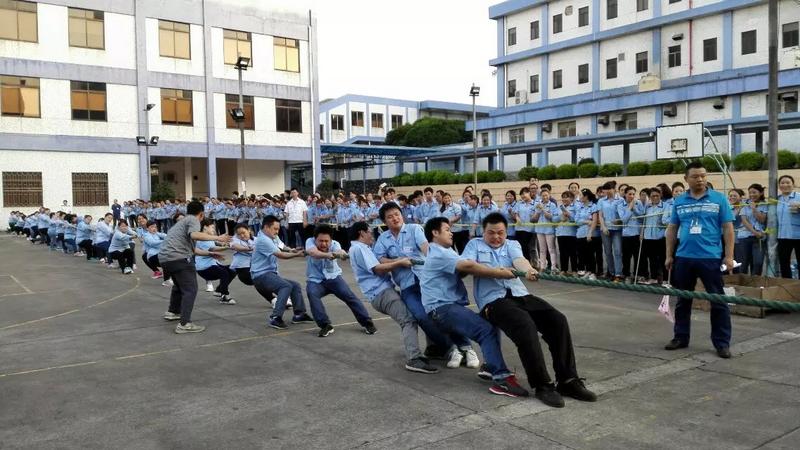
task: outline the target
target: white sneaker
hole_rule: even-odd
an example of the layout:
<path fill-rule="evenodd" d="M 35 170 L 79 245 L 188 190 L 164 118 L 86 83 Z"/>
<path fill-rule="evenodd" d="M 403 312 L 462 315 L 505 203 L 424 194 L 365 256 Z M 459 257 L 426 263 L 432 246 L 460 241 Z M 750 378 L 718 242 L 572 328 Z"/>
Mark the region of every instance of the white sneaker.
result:
<path fill-rule="evenodd" d="M 174 285 L 174 283 L 172 279 L 165 280 L 167 281 L 162 282 L 162 286 L 169 287 L 175 286 Z"/>
<path fill-rule="evenodd" d="M 277 299 L 273 298 L 274 299 L 270 300 L 270 304 L 272 309 L 274 309 L 275 308 Z"/>
<path fill-rule="evenodd" d="M 445 365 L 449 368 L 460 368 L 461 364 L 464 359 L 464 356 L 461 351 L 455 348 L 450 352 L 448 363 Z"/>
<path fill-rule="evenodd" d="M 214 289 L 213 283 L 209 282 L 208 281 L 206 288 L 206 292 L 214 292 L 215 288 Z"/>
<path fill-rule="evenodd" d="M 291 299 L 287 299 L 286 308 L 289 309 L 287 308 L 292 308 L 293 306 L 292 301 L 291 303 Z"/>
<path fill-rule="evenodd" d="M 466 367 L 473 369 L 476 369 L 480 367 L 480 361 L 476 352 L 471 347 L 465 350 Z"/>
<path fill-rule="evenodd" d="M 578 271 L 577 274 L 580 277 L 582 277 L 586 275 L 586 271 L 580 270 L 582 271 Z"/>
<path fill-rule="evenodd" d="M 213 296 L 219 298 L 223 297 L 223 294 L 220 293 L 215 291 L 213 294 Z"/>
<path fill-rule="evenodd" d="M 230 296 L 228 295 L 224 295 L 219 298 L 219 303 L 227 305 L 236 305 L 236 301 Z"/>
<path fill-rule="evenodd" d="M 173 321 L 180 320 L 181 317 L 180 314 L 175 314 L 169 311 L 164 314 L 163 319 L 169 321 Z"/>
<path fill-rule="evenodd" d="M 196 325 L 190 322 L 184 325 L 178 324 L 175 329 L 175 333 L 179 334 L 192 333 L 196 333 L 204 331 L 205 327 L 200 325 Z"/>
<path fill-rule="evenodd" d="M 124 267 L 123 273 L 127 275 L 128 274 L 132 274 L 133 272 L 133 271 L 130 267 L 126 267 L 125 269 Z"/>
<path fill-rule="evenodd" d="M 137 265 L 135 264 L 132 265 L 132 270 L 135 271 L 137 270 Z"/>

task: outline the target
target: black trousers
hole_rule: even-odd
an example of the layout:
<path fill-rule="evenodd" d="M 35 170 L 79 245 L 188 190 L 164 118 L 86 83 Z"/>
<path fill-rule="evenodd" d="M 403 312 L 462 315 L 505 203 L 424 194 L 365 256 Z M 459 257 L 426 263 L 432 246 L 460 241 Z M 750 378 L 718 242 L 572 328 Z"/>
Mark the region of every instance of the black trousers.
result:
<path fill-rule="evenodd" d="M 126 268 L 131 268 L 134 263 L 135 259 L 134 253 L 132 249 L 128 248 L 122 251 L 117 251 L 111 252 L 110 257 L 114 260 L 118 261 L 120 270 L 122 271 Z"/>
<path fill-rule="evenodd" d="M 640 240 L 639 236 L 622 236 L 622 270 L 624 277 L 633 276 L 636 272 L 636 265 L 638 260 Z M 630 263 L 633 259 L 633 264 Z"/>
<path fill-rule="evenodd" d="M 218 235 L 226 234 L 227 220 L 225 219 L 218 219 L 216 220 L 215 221 L 215 227 Z"/>
<path fill-rule="evenodd" d="M 86 259 L 89 260 L 93 257 L 94 257 L 94 248 L 91 240 L 87 239 L 88 240 L 83 240 L 78 243 L 78 247 L 85 252 L 86 256 Z"/>
<path fill-rule="evenodd" d="M 297 233 L 302 238 L 304 231 L 304 227 L 302 222 L 297 223 L 288 223 L 288 234 L 287 245 L 291 248 L 297 248 L 295 247 L 303 246 L 303 242 L 297 242 Z"/>
<path fill-rule="evenodd" d="M 533 238 L 534 234 L 530 232 L 516 230 L 516 239 L 520 244 L 523 254 L 526 260 L 530 261 L 531 259 L 530 249 L 531 245 L 531 241 Z"/>
<path fill-rule="evenodd" d="M 792 278 L 791 267 L 791 255 L 793 250 L 798 261 L 800 262 L 800 239 L 778 239 L 778 245 L 777 243 L 779 265 L 782 278 Z"/>
<path fill-rule="evenodd" d="M 227 233 L 229 236 L 233 236 L 235 231 L 236 223 L 236 221 L 232 220 L 227 220 Z M 221 234 L 223 233 L 218 233 Z"/>
<path fill-rule="evenodd" d="M 563 271 L 568 271 L 577 272 L 578 268 L 577 238 L 573 236 L 557 236 L 557 242 L 559 251 L 560 263 L 560 269 Z"/>
<path fill-rule="evenodd" d="M 216 280 L 220 281 L 215 291 L 224 295 L 229 295 L 229 291 L 228 288 L 231 282 L 236 276 L 236 272 L 231 269 L 227 266 L 217 264 L 203 270 L 197 271 L 197 274 L 207 281 Z"/>
<path fill-rule="evenodd" d="M 647 268 L 647 273 L 649 278 L 658 280 L 660 283 L 665 278 L 663 273 L 666 254 L 666 244 L 665 237 L 657 240 L 650 240 L 646 239 L 642 241 L 642 248 L 643 258 L 646 258 L 646 266 L 643 266 L 640 270 Z"/>
<path fill-rule="evenodd" d="M 239 268 L 235 269 L 236 275 L 243 284 L 250 286 L 254 285 L 250 271 L 250 267 L 245 267 L 243 268 Z"/>
<path fill-rule="evenodd" d="M 594 273 L 596 272 L 596 263 L 594 256 L 592 245 L 592 242 L 586 240 L 586 238 L 577 238 L 576 244 L 578 255 L 578 270 Z"/>
<path fill-rule="evenodd" d="M 340 244 L 344 251 L 348 251 L 350 247 L 349 229 L 342 226 L 336 229 L 335 233 L 336 239 Z"/>
<path fill-rule="evenodd" d="M 453 241 L 456 248 L 459 254 L 463 253 L 464 250 L 469 241 L 469 230 L 461 230 L 453 233 Z"/>
<path fill-rule="evenodd" d="M 544 300 L 535 296 L 513 297 L 509 291 L 506 297 L 494 301 L 482 309 L 481 315 L 494 325 L 502 330 L 515 344 L 530 384 L 534 389 L 552 382 L 548 372 L 539 340 L 539 332 L 547 344 L 552 356 L 556 380 L 562 382 L 578 377 L 570 331 L 566 317 Z"/>
<path fill-rule="evenodd" d="M 148 258 L 147 254 L 143 253 L 141 258 L 142 260 L 148 268 L 150 268 L 153 272 L 157 272 L 159 269 L 159 264 L 157 255 L 153 255 L 152 257 Z"/>
<path fill-rule="evenodd" d="M 168 261 L 161 264 L 165 274 L 165 279 L 172 278 L 174 282 L 171 292 L 168 311 L 174 314 L 180 314 L 181 318 L 180 322 L 182 325 L 191 322 L 191 316 L 197 292 L 197 274 L 194 263 L 181 258 L 182 260 Z"/>

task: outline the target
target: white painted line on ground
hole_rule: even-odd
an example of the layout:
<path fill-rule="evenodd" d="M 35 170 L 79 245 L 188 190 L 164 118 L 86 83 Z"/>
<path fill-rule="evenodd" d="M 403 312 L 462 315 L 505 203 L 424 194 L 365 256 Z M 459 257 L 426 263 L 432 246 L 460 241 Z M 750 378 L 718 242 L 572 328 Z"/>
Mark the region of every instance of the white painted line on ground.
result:
<path fill-rule="evenodd" d="M 25 290 L 26 293 L 32 293 L 33 291 L 31 290 L 23 284 L 14 276 L 10 274 L 6 275 L 9 277 L 16 283 Z"/>

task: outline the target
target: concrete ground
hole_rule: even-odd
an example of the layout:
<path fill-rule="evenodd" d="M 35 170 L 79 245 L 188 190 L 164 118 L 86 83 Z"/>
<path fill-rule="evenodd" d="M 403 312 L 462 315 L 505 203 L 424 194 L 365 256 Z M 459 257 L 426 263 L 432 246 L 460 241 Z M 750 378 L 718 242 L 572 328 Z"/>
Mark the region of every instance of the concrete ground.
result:
<path fill-rule="evenodd" d="M 282 332 L 264 327 L 269 308 L 253 289 L 234 282 L 232 292 L 239 303 L 235 306 L 218 305 L 210 294 L 200 292 L 193 319 L 209 328 L 204 334 L 174 335 L 174 325 L 162 321 L 169 293 L 141 267 L 133 277 L 29 244 L 24 239 L 0 235 L 0 400 L 0 448 L 238 449 L 247 448 L 597 448 L 797 449 L 800 434 L 800 316 L 778 314 L 759 319 L 734 316 L 734 359 L 718 360 L 710 343 L 708 313 L 694 312 L 695 339 L 689 349 L 670 353 L 662 349 L 671 336 L 671 326 L 656 310 L 660 298 L 623 291 L 546 282 L 528 285 L 563 311 L 570 319 L 580 373 L 601 398 L 594 404 L 567 401 L 566 409 L 550 409 L 534 399 L 516 399 L 491 395 L 472 369 L 445 369 L 432 376 L 404 371 L 399 328 L 385 316 L 374 314 L 379 334 L 366 336 L 340 301 L 325 298 L 337 332 L 326 339 L 317 338 L 314 325 L 295 325 Z M 527 383 L 514 346 L 504 337 L 504 353 L 509 366 Z M 304 280 L 304 262 L 282 263 L 282 273 L 295 280 Z M 355 288 L 348 264 L 344 264 L 345 278 Z"/>

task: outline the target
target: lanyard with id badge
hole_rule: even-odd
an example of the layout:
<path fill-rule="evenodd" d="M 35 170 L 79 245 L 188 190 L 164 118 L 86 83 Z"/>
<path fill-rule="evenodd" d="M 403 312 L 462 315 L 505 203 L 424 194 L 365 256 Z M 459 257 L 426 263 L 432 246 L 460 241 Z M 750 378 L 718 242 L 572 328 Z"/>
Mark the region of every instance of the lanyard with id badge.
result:
<path fill-rule="evenodd" d="M 702 233 L 702 226 L 696 214 L 695 214 L 692 219 L 689 230 L 689 233 L 693 235 L 698 235 Z"/>

